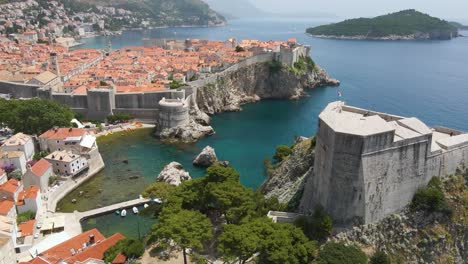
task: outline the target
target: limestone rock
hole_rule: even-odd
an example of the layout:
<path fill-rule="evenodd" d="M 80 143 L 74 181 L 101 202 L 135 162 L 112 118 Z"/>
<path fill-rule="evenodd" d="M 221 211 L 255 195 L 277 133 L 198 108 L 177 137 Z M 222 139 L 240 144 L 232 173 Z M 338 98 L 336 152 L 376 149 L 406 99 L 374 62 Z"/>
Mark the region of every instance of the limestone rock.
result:
<path fill-rule="evenodd" d="M 281 203 L 288 203 L 293 199 L 295 195 L 299 195 L 300 199 L 300 194 L 308 175 L 313 173 L 314 153 L 313 149 L 311 147 L 312 139 L 308 139 L 300 138 L 292 149 L 292 154 L 272 170 L 269 173 L 269 177 L 261 187 L 262 192 L 268 197 L 277 197 Z"/>
<path fill-rule="evenodd" d="M 193 120 L 189 120 L 191 121 L 186 125 L 172 128 L 165 129 L 161 131 L 156 133 L 157 137 L 164 141 L 177 142 L 177 141 L 188 142 L 195 142 L 205 136 L 214 134 L 215 133 L 214 129 L 210 126 L 205 126 L 198 123 Z"/>
<path fill-rule="evenodd" d="M 234 71 L 229 71 L 217 74 L 215 82 L 197 88 L 196 101 L 200 110 L 211 115 L 217 113 L 229 111 L 240 111 L 243 104 L 256 102 L 262 99 L 295 99 L 306 96 L 305 89 L 313 88 L 321 86 L 332 86 L 339 85 L 339 81 L 330 78 L 326 72 L 318 66 L 313 70 L 297 75 L 291 71 L 286 66 L 277 72 L 272 72 L 268 63 L 258 63 L 248 66 L 242 67 Z"/>
<path fill-rule="evenodd" d="M 171 162 L 163 168 L 163 169 L 159 175 L 156 180 L 160 182 L 165 182 L 172 185 L 177 186 L 181 184 L 183 182 L 191 179 L 191 177 L 188 172 L 184 170 L 183 166 L 179 163 L 175 162 Z"/>
<path fill-rule="evenodd" d="M 209 167 L 213 165 L 214 163 L 218 162 L 218 159 L 216 155 L 215 151 L 212 147 L 208 146 L 201 151 L 201 153 L 193 160 L 193 164 L 196 166 L 205 167 Z"/>

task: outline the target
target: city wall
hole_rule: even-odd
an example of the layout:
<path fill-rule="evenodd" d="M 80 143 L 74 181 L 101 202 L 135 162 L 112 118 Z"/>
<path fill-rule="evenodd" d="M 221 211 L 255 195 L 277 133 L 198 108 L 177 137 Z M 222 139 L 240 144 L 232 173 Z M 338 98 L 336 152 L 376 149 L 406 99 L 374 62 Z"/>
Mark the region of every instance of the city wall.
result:
<path fill-rule="evenodd" d="M 17 98 L 15 99 L 24 98 L 29 98 L 36 97 L 37 95 L 37 90 L 41 87 L 38 85 L 34 85 L 19 83 L 4 81 L 0 81 L 0 94 L 10 94 L 12 98 Z"/>

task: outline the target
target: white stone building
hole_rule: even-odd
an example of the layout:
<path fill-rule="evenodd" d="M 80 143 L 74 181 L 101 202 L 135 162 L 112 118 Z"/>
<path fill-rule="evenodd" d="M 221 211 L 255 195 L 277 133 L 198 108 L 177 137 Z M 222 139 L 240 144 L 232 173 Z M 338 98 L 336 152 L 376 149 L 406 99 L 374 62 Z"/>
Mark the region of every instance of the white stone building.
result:
<path fill-rule="evenodd" d="M 46 159 L 42 159 L 36 163 L 30 168 L 27 171 L 22 178 L 24 189 L 33 186 L 38 186 L 43 193 L 47 191 L 49 184 L 49 179 L 53 174 L 53 169 L 52 165 Z"/>
<path fill-rule="evenodd" d="M 0 149 L 0 167 L 13 166 L 23 174 L 26 172 L 27 167 L 27 163 L 24 152 L 20 151 L 14 151 L 4 152 Z"/>
<path fill-rule="evenodd" d="M 35 186 L 33 186 L 23 190 L 19 195 L 18 200 L 16 204 L 17 212 L 20 214 L 29 211 L 36 213 L 41 206 L 41 193 L 39 187 Z"/>
<path fill-rule="evenodd" d="M 88 152 L 92 149 L 97 147 L 96 140 L 95 136 L 89 132 L 85 129 L 79 128 L 54 128 L 47 131 L 39 136 L 39 142 L 41 150 L 45 150 L 50 152 L 66 150 L 74 151 L 75 153 L 79 153 L 84 154 Z"/>
<path fill-rule="evenodd" d="M 11 238 L 7 237 L 1 237 L 0 235 L 0 263 L 3 264 L 16 264 L 17 262 L 13 241 Z"/>
<path fill-rule="evenodd" d="M 13 151 L 20 151 L 24 152 L 27 161 L 32 160 L 35 153 L 35 148 L 33 138 L 30 136 L 22 133 L 18 133 L 16 134 L 5 141 L 1 148 L 4 152 Z"/>
<path fill-rule="evenodd" d="M 48 162 L 52 164 L 54 173 L 58 175 L 67 176 L 75 176 L 83 171 L 89 167 L 87 159 L 79 155 L 67 150 L 63 150 L 61 151 L 55 151 L 46 157 L 45 158 Z"/>

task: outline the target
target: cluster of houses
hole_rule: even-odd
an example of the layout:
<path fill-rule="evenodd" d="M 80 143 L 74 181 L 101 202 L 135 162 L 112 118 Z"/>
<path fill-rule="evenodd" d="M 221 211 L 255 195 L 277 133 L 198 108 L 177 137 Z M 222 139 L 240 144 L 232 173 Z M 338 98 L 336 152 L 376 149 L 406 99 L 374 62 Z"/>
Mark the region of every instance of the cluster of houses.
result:
<path fill-rule="evenodd" d="M 0 4 L 0 35 L 19 42 L 35 44 L 39 41 L 48 42 L 54 41 L 59 44 L 69 47 L 79 44 L 75 41 L 75 37 L 80 38 L 97 35 L 96 34 L 108 28 L 107 23 L 113 19 L 130 23 L 135 23 L 140 22 L 133 15 L 131 11 L 119 8 L 98 6 L 92 9 L 88 9 L 81 12 L 73 12 L 60 1 L 42 1 L 29 0 L 25 1 L 6 1 L 7 3 Z"/>
<path fill-rule="evenodd" d="M 14 135 L 1 142 L 0 151 L 0 263 L 16 263 L 16 254 L 21 254 L 25 252 L 33 257 L 46 250 L 30 249 L 46 234 L 53 233 L 54 229 L 64 228 L 64 218 L 46 222 L 41 214 L 47 213 L 47 201 L 53 190 L 52 185 L 59 180 L 71 179 L 85 172 L 90 167 L 88 163 L 98 151 L 95 137 L 93 133 L 81 128 L 53 128 L 36 137 L 20 133 Z M 31 219 L 18 223 L 17 219 L 20 214 L 31 215 Z M 107 241 L 97 230 L 93 236 L 100 242 Z M 31 263 L 57 263 L 44 261 Z M 59 240 L 65 242 L 70 238 Z M 82 241 L 83 237 L 75 239 Z"/>

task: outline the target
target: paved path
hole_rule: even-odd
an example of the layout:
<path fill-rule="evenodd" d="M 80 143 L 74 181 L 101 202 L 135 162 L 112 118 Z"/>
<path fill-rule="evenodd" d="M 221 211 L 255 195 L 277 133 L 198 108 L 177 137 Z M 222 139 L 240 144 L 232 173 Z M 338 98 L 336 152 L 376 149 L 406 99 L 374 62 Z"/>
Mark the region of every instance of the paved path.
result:
<path fill-rule="evenodd" d="M 150 199 L 142 198 L 140 196 L 140 198 L 108 206 L 99 208 L 92 210 L 84 212 L 75 212 L 78 221 L 81 221 L 82 219 L 111 212 L 122 209 L 128 209 L 151 201 Z M 130 213 L 134 213 L 131 211 L 127 212 Z"/>

